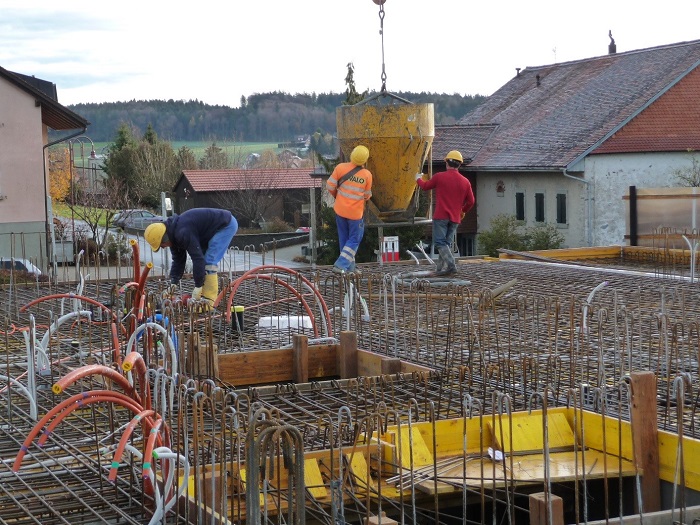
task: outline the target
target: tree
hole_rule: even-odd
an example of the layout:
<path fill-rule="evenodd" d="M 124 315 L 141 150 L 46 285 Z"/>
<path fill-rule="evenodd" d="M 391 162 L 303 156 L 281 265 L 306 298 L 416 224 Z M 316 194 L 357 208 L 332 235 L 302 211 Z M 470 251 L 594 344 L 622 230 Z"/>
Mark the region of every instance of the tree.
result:
<path fill-rule="evenodd" d="M 115 185 L 121 188 L 126 198 L 127 208 L 132 207 L 135 203 L 154 208 L 160 205 L 160 193 L 164 191 L 170 191 L 176 182 L 181 170 L 179 159 L 186 163 L 191 161 L 186 151 L 182 152 L 182 158 L 178 159 L 170 143 L 159 139 L 153 128 L 149 126 L 142 140 L 136 141 L 133 132 L 127 125 L 123 124 L 119 129 L 115 141 L 110 147 L 108 156 L 104 164 L 104 168 L 109 180 Z"/>
<path fill-rule="evenodd" d="M 68 149 L 64 147 L 57 147 L 49 151 L 49 193 L 53 201 L 61 202 L 65 200 L 70 193 L 72 176 L 70 162 L 70 153 Z"/>
<path fill-rule="evenodd" d="M 368 89 L 361 93 L 357 93 L 354 80 L 354 66 L 352 62 L 351 62 L 346 65 L 348 70 L 345 81 L 347 87 L 346 92 L 346 98 L 342 105 L 352 105 L 356 104 L 360 102 L 366 98 L 368 94 Z"/>
<path fill-rule="evenodd" d="M 276 182 L 280 175 L 272 173 L 265 177 L 254 176 L 252 170 L 239 170 L 225 178 L 225 185 L 228 191 L 218 193 L 215 197 L 216 203 L 223 208 L 230 210 L 244 224 L 260 224 L 272 219 L 269 212 L 278 205 L 280 193 Z"/>
<path fill-rule="evenodd" d="M 681 168 L 674 170 L 673 175 L 674 173 L 675 178 L 680 186 L 689 187 L 700 187 L 700 159 L 699 161 L 696 153 L 691 156 L 691 166 L 687 168 Z M 688 150 L 691 154 L 694 150 Z"/>
<path fill-rule="evenodd" d="M 182 146 L 177 152 L 177 162 L 179 171 L 188 170 L 196 170 L 198 166 L 196 158 L 193 152 L 190 148 L 186 146 Z"/>
<path fill-rule="evenodd" d="M 108 231 L 111 226 L 116 210 L 127 207 L 126 194 L 120 181 L 108 179 L 105 184 L 104 193 L 97 194 L 86 190 L 82 185 L 84 180 L 74 184 L 74 199 L 68 203 L 73 218 L 78 219 L 84 223 L 87 232 L 83 231 L 74 224 L 72 229 L 76 237 L 76 249 L 82 243 L 86 249 L 92 244 L 99 250 L 103 249 L 108 238 Z M 105 203 L 109 203 L 109 207 L 105 207 Z M 88 243 L 88 239 L 92 239 L 92 243 Z"/>
<path fill-rule="evenodd" d="M 205 151 L 204 155 L 199 162 L 199 168 L 205 170 L 222 170 L 230 167 L 228 156 L 224 150 L 216 145 L 215 141 Z"/>

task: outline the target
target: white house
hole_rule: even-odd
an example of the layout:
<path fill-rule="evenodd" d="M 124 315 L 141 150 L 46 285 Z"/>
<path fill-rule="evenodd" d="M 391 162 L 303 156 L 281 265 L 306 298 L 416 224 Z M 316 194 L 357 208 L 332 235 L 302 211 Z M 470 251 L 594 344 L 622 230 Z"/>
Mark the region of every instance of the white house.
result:
<path fill-rule="evenodd" d="M 625 244 L 625 206 L 623 200 L 630 186 L 645 187 L 678 186 L 677 172 L 690 170 L 700 151 L 700 40 L 697 40 L 603 56 L 563 63 L 522 69 L 506 84 L 454 126 L 436 127 L 432 159 L 440 159 L 449 149 L 458 149 L 469 160 L 462 170 L 475 184 L 477 227 L 472 234 L 489 228 L 492 218 L 498 214 L 514 215 L 526 226 L 548 223 L 554 224 L 564 236 L 567 247 Z"/>
<path fill-rule="evenodd" d="M 55 85 L 46 81 L 10 72 L 0 67 L 0 257 L 15 257 L 28 258 L 39 263 L 42 270 L 46 270 L 50 247 L 47 234 L 49 230 L 48 197 L 47 149 L 52 143 L 61 142 L 84 133 L 89 123 L 84 119 L 58 103 Z M 62 132 L 60 137 L 49 138 L 49 129 Z"/>

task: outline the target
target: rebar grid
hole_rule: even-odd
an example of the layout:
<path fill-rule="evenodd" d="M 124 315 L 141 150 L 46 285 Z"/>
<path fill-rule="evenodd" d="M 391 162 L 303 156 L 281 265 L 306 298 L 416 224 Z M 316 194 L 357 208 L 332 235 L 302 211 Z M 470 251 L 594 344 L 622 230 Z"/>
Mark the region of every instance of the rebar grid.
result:
<path fill-rule="evenodd" d="M 39 340 L 60 317 L 81 308 L 91 313 L 66 320 L 47 340 L 48 372 L 38 376 L 37 399 L 41 415 L 63 398 L 51 393 L 51 384 L 71 370 L 90 363 L 111 366 L 128 351 L 139 350 L 149 368 L 155 407 L 173 430 L 173 450 L 181 450 L 195 469 L 245 462 L 248 425 L 257 410 L 266 410 L 271 417 L 300 430 L 305 451 L 352 445 L 356 434 L 345 415 L 355 422 L 381 415 L 404 421 L 429 421 L 465 416 L 464 396 L 479 402 L 484 414 L 502 410 L 493 395 L 508 396 L 511 410 L 528 410 L 536 393 L 544 392 L 551 406 L 564 405 L 577 395 L 584 407 L 627 418 L 618 400 L 620 384 L 631 371 L 653 370 L 658 377 L 659 427 L 697 438 L 698 393 L 692 390 L 698 379 L 698 303 L 692 282 L 665 280 L 638 274 L 512 261 L 495 264 L 482 262 L 460 265 L 460 279 L 452 283 L 406 278 L 416 266 L 367 267 L 362 277 L 339 277 L 322 268 L 303 274 L 320 294 L 327 308 L 327 324 L 318 326 L 326 311 L 298 276 L 272 274 L 271 279 L 250 279 L 238 289 L 232 304 L 245 306 L 245 327 L 233 325 L 221 309 L 206 314 L 159 299 L 163 281 L 150 280 L 143 316 L 129 291 L 121 292 L 116 283 L 85 283 L 82 294 L 100 304 L 84 305 L 60 294 L 71 293 L 70 288 L 15 287 L 0 292 L 3 301 L 5 351 L 0 374 L 26 381 L 28 347 L 25 336 L 32 315 Z M 158 312 L 165 330 L 176 341 L 178 368 L 185 371 L 187 335 L 195 332 L 222 352 L 289 345 L 292 334 L 306 331 L 310 338 L 334 337 L 341 330 L 356 330 L 361 348 L 436 368 L 436 373 L 314 384 L 306 389 L 289 386 L 235 392 L 213 379 L 177 384 L 163 367 L 175 366 L 162 355 L 163 334 L 147 330 L 128 347 L 137 326 L 149 320 L 155 322 Z M 76 513 L 97 494 L 110 501 L 101 514 L 107 521 L 118 504 L 104 494 L 104 464 L 99 461 L 100 447 L 112 446 L 131 415 L 98 405 L 67 418 L 42 454 L 61 474 L 37 463 L 35 476 L 78 495 Z M 0 380 L 9 403 L 4 426 L 25 434 L 32 428 L 29 403 L 5 380 Z M 133 498 L 145 519 L 139 462 L 131 458 L 119 467 L 118 485 Z M 74 485 L 65 477 L 56 456 L 95 476 L 90 483 Z M 90 378 L 64 394 L 112 387 L 106 380 Z M 270 330 L 254 321 L 263 317 L 286 321 L 287 329 Z M 47 509 L 25 505 L 25 515 L 48 520 Z M 311 328 L 289 322 L 307 314 L 316 324 Z M 188 507 L 176 517 L 188 523 L 198 522 Z M 8 499 L 24 492 L 21 485 L 8 484 Z M 12 456 L 21 443 L 15 439 L 2 446 Z M 45 299 L 22 312 L 22 307 L 39 298 Z M 517 283 L 499 292 L 499 287 L 515 279 Z M 204 501 L 204 487 L 196 501 Z M 333 326 L 327 335 L 324 326 Z"/>

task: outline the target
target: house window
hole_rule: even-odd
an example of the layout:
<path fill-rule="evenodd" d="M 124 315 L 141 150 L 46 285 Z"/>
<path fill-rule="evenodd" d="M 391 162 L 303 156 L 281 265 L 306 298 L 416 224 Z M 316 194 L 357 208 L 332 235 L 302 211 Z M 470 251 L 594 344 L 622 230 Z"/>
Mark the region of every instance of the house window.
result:
<path fill-rule="evenodd" d="M 516 220 L 521 221 L 525 221 L 525 194 L 522 192 L 516 192 L 515 197 L 515 210 Z"/>
<path fill-rule="evenodd" d="M 535 222 L 545 222 L 545 211 L 544 209 L 545 197 L 544 193 L 535 193 Z"/>
<path fill-rule="evenodd" d="M 567 220 L 566 193 L 558 193 L 556 196 L 556 222 L 559 224 L 566 224 Z"/>

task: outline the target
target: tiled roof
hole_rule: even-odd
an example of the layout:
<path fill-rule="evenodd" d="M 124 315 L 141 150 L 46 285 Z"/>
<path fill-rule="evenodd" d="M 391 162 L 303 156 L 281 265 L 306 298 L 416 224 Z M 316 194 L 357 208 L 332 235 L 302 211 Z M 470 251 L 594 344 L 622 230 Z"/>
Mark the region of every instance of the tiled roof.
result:
<path fill-rule="evenodd" d="M 241 169 L 219 170 L 183 170 L 181 177 L 187 179 L 194 191 L 199 193 L 238 190 L 283 189 L 299 189 L 317 187 L 321 184 L 319 179 L 315 179 L 310 176 L 313 170 L 309 168 L 280 168 L 276 169 Z"/>
<path fill-rule="evenodd" d="M 24 79 L 24 75 L 17 74 L 0 67 L 0 78 L 3 78 L 29 94 L 35 98 L 37 104 L 41 106 L 42 123 L 55 130 L 69 130 L 85 128 L 89 125 L 88 121 L 60 104 L 53 98 Z"/>
<path fill-rule="evenodd" d="M 592 153 L 625 153 L 643 151 L 700 151 L 700 67 L 690 73 L 673 86 L 657 100 L 624 126 Z"/>
<path fill-rule="evenodd" d="M 483 142 L 483 125 L 497 126 L 468 166 L 485 170 L 510 169 L 562 169 L 599 144 L 611 134 L 638 114 L 657 97 L 670 89 L 700 64 L 700 40 L 545 66 L 526 68 L 483 103 L 459 121 L 461 138 L 451 134 L 448 141 L 458 149 Z M 445 146 L 438 141 L 433 147 L 440 152 Z M 696 102 L 700 93 L 689 89 Z"/>
<path fill-rule="evenodd" d="M 452 126 L 436 126 L 432 150 L 432 160 L 442 160 L 450 150 L 459 150 L 466 162 L 470 159 L 475 158 L 478 152 L 498 126 L 490 124 L 482 125 L 464 126 L 460 125 Z"/>

